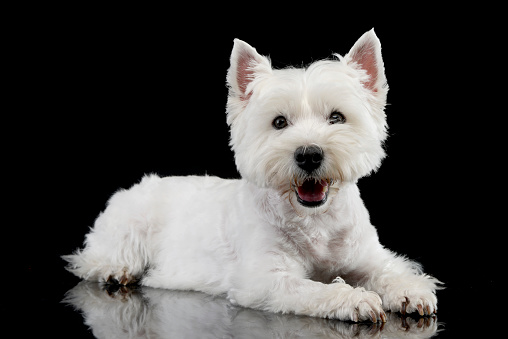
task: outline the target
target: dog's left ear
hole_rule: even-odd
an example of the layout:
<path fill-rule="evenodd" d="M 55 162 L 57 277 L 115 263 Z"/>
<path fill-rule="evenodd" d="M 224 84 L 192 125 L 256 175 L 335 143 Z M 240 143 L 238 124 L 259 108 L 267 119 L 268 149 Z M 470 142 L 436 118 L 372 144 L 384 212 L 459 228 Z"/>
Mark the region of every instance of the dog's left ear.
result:
<path fill-rule="evenodd" d="M 258 75 L 267 74 L 271 74 L 271 68 L 270 61 L 265 57 L 257 53 L 256 49 L 252 47 L 248 44 L 241 40 L 235 39 L 230 61 L 231 64 L 227 76 L 227 82 L 230 89 L 229 97 L 233 96 L 245 102 L 250 98 L 252 89 L 248 86 L 255 80 Z"/>
<path fill-rule="evenodd" d="M 360 38 L 354 45 L 345 57 L 348 64 L 352 63 L 356 63 L 357 67 L 363 69 L 369 77 L 363 84 L 368 89 L 375 95 L 385 96 L 388 89 L 381 52 L 381 44 L 373 29 L 371 30 L 363 34 Z"/>

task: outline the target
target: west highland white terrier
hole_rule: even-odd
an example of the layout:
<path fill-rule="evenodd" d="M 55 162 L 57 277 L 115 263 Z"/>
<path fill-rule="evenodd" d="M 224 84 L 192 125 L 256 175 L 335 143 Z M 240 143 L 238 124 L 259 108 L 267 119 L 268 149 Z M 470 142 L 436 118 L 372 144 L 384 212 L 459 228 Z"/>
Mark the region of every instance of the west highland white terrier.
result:
<path fill-rule="evenodd" d="M 63 258 L 68 261 L 67 269 L 83 279 L 126 284 L 134 282 L 157 288 L 201 291 L 212 294 L 224 294 L 234 304 L 269 311 L 356 321 L 386 321 L 385 311 L 430 315 L 437 310 L 436 290 L 441 282 L 422 272 L 419 265 L 384 248 L 379 242 L 376 230 L 372 225 L 356 184 L 357 180 L 377 169 L 385 155 L 383 143 L 388 134 L 384 110 L 388 88 L 385 77 L 380 42 L 372 29 L 363 35 L 345 57 L 335 54 L 335 59 L 318 61 L 305 68 L 272 69 L 269 59 L 241 40 L 234 41 L 227 81 L 229 89 L 227 116 L 236 165 L 243 179 L 227 180 L 209 176 L 168 177 L 146 176 L 129 190 L 120 190 L 112 196 L 105 211 L 99 215 L 85 241 L 85 248 Z"/>

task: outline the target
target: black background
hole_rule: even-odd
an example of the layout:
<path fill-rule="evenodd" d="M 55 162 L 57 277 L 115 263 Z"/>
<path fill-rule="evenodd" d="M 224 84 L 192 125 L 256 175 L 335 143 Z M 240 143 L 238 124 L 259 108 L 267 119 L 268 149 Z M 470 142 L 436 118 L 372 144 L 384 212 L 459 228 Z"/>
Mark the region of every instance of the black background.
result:
<path fill-rule="evenodd" d="M 3 244 L 7 298 L 0 308 L 25 325 L 22 330 L 74 337 L 90 335 L 79 314 L 59 303 L 66 291 L 80 281 L 65 271 L 61 256 L 81 246 L 85 234 L 111 194 L 119 188 L 128 188 L 146 173 L 166 175 L 210 174 L 226 178 L 239 178 L 228 143 L 229 134 L 225 119 L 226 90 L 225 79 L 234 38 L 245 40 L 264 55 L 269 55 L 274 67 L 301 66 L 337 53 L 344 55 L 363 33 L 373 27 L 381 41 L 389 87 L 387 112 L 390 129 L 386 147 L 388 155 L 378 173 L 359 181 L 361 193 L 383 245 L 422 263 L 426 272 L 442 280 L 448 289 L 439 292 L 439 320 L 446 323 L 442 337 L 452 337 L 461 331 L 497 330 L 499 317 L 503 317 L 503 295 L 498 295 L 504 268 L 503 219 L 498 219 L 503 203 L 504 135 L 497 130 L 503 123 L 503 72 L 500 39 L 502 29 L 492 11 L 465 8 L 450 10 L 426 7 L 396 8 L 357 6 L 307 4 L 299 8 L 262 4 L 226 7 L 195 5 L 164 8 L 122 6 L 114 7 L 23 8 L 17 11 L 8 27 L 6 108 L 2 134 L 6 204 Z"/>

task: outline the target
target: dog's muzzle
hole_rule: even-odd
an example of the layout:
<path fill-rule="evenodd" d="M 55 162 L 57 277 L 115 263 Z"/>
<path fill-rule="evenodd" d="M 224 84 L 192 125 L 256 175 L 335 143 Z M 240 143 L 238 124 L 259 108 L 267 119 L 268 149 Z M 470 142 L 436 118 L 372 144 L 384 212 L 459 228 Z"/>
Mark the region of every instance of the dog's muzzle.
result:
<path fill-rule="evenodd" d="M 294 190 L 297 196 L 297 199 L 300 204 L 307 207 L 316 207 L 325 203 L 327 199 L 328 195 L 330 181 L 311 177 L 301 182 L 294 182 Z M 297 148 L 294 154 L 294 160 L 298 167 L 309 176 L 311 176 L 320 168 L 324 158 L 324 154 L 321 148 L 312 144 L 311 146 L 302 146 Z"/>

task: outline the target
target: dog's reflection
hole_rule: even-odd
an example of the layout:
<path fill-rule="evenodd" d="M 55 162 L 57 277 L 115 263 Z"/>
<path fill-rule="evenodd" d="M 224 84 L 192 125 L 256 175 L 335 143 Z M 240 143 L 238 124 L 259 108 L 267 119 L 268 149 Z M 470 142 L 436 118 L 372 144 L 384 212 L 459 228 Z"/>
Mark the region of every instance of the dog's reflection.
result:
<path fill-rule="evenodd" d="M 275 314 L 234 306 L 225 299 L 197 292 L 174 291 L 135 286 L 102 285 L 83 281 L 67 292 L 64 302 L 72 305 L 82 312 L 85 324 L 91 327 L 94 335 L 99 338 L 315 338 L 429 338 L 438 332 L 437 318 L 421 318 L 417 320 L 410 318 L 401 318 L 396 314 L 388 313 L 388 321 L 383 324 L 356 323 L 302 316 Z"/>

